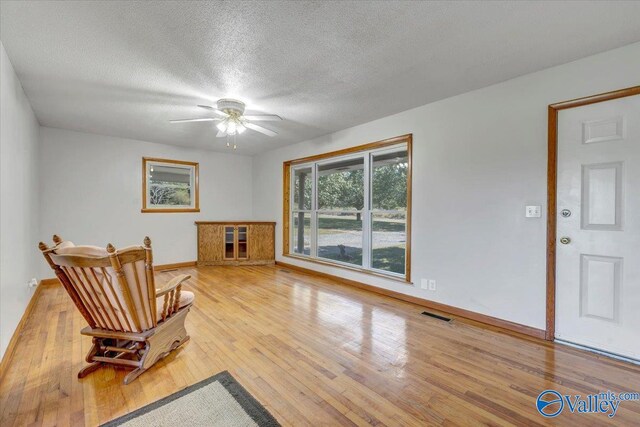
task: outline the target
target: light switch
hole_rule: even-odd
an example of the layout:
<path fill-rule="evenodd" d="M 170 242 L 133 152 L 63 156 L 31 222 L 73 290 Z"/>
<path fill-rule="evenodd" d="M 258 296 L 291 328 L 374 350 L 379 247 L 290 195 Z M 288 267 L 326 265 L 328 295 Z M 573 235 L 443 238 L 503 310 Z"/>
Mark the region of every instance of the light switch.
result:
<path fill-rule="evenodd" d="M 423 279 L 425 278 L 421 279 L 421 288 L 426 290 L 427 288 L 428 290 L 428 279 Z"/>
<path fill-rule="evenodd" d="M 526 217 L 529 218 L 537 217 L 537 218 L 541 217 L 541 206 L 526 206 Z"/>

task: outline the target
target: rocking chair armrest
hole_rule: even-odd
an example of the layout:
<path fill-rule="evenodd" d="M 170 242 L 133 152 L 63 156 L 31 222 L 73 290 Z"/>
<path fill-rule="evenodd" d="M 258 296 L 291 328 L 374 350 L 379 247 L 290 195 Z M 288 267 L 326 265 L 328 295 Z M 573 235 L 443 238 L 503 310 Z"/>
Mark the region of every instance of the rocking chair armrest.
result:
<path fill-rule="evenodd" d="M 156 297 L 160 297 L 173 290 L 179 285 L 185 281 L 191 278 L 191 276 L 182 274 L 173 278 L 162 287 L 156 289 Z"/>

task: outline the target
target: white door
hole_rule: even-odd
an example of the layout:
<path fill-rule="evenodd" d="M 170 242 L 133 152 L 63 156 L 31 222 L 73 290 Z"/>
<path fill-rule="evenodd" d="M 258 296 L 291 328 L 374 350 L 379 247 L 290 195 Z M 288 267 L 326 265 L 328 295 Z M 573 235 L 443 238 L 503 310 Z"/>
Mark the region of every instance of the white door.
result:
<path fill-rule="evenodd" d="M 640 95 L 636 95 L 560 111 L 558 119 L 558 152 L 556 294 L 556 338 L 565 341 L 633 359 L 640 360 Z"/>

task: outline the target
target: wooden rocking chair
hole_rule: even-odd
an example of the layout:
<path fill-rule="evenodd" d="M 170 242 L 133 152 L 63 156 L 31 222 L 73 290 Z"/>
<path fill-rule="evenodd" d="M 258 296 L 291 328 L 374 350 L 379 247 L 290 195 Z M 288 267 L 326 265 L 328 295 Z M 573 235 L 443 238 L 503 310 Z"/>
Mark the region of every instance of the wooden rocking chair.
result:
<path fill-rule="evenodd" d="M 40 250 L 89 326 L 82 329 L 81 334 L 93 337 L 93 344 L 85 359 L 89 364 L 78 373 L 78 378 L 84 377 L 104 364 L 109 364 L 135 368 L 123 380 L 127 385 L 156 362 L 189 339 L 184 325 L 186 316 L 194 301 L 194 293 L 182 290 L 182 283 L 191 277 L 187 275 L 177 276 L 160 288 L 155 287 L 150 238 L 145 237 L 143 246 L 131 246 L 117 251 L 110 243 L 106 249 L 94 246 L 77 246 L 54 235 L 54 246 L 50 248 L 42 242 L 38 245 Z"/>

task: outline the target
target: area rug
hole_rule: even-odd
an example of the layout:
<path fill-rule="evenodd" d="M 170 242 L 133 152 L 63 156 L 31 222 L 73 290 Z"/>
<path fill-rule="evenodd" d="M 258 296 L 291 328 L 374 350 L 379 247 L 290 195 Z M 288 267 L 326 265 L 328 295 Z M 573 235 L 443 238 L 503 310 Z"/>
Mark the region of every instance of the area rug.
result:
<path fill-rule="evenodd" d="M 106 423 L 103 427 L 121 426 L 132 427 L 171 426 L 261 426 L 274 427 L 280 425 L 270 413 L 237 382 L 228 372 L 224 371 L 189 387 L 119 418 Z"/>

